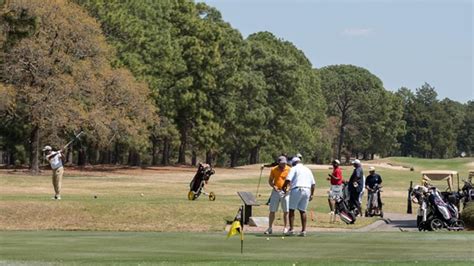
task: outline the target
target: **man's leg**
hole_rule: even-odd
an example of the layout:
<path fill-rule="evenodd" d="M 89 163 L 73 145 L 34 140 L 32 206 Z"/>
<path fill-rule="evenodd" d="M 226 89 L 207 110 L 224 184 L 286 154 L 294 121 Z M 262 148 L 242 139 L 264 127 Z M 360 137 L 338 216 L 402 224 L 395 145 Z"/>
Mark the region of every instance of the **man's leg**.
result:
<path fill-rule="evenodd" d="M 359 198 L 359 193 L 356 188 L 352 188 L 350 192 L 350 197 L 351 209 L 355 209 L 354 208 L 358 210 L 360 209 Z"/>
<path fill-rule="evenodd" d="M 290 209 L 289 212 L 289 219 L 290 229 L 288 230 L 293 231 L 294 227 L 294 211 L 295 211 L 294 209 Z"/>
<path fill-rule="evenodd" d="M 273 189 L 270 198 L 269 211 L 269 225 L 268 229 L 263 233 L 266 234 L 272 234 L 272 226 L 275 218 L 275 214 L 278 210 L 279 201 L 280 201 L 278 193 L 274 190 Z"/>
<path fill-rule="evenodd" d="M 58 194 L 57 187 L 57 178 L 58 180 L 57 174 L 55 169 L 53 169 L 52 172 L 52 183 L 55 194 L 54 198 L 56 198 L 57 194 Z"/>
<path fill-rule="evenodd" d="M 286 229 L 288 225 L 289 216 L 289 212 L 283 212 L 284 228 Z"/>
<path fill-rule="evenodd" d="M 302 232 L 305 232 L 306 230 L 306 228 L 307 216 L 305 211 L 300 210 L 299 209 L 301 218 L 302 226 Z"/>
<path fill-rule="evenodd" d="M 281 206 L 283 214 L 284 228 L 283 232 L 285 235 L 288 231 L 289 210 L 289 198 L 288 196 L 284 196 L 286 197 L 281 198 Z"/>
<path fill-rule="evenodd" d="M 275 218 L 275 212 L 270 212 L 269 215 L 269 229 L 271 229 Z"/>
<path fill-rule="evenodd" d="M 62 181 L 63 177 L 64 169 L 63 167 L 59 167 L 61 168 L 57 169 L 57 191 L 58 199 L 60 199 L 60 194 L 62 186 Z"/>

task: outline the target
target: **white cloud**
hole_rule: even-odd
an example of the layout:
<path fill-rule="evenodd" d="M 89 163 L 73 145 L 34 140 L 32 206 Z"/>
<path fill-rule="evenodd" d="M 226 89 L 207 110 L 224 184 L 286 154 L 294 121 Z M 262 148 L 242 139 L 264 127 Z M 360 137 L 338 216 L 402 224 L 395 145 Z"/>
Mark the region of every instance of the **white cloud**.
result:
<path fill-rule="evenodd" d="M 373 29 L 369 28 L 347 28 L 342 31 L 341 34 L 345 36 L 367 36 L 373 33 L 374 32 Z"/>

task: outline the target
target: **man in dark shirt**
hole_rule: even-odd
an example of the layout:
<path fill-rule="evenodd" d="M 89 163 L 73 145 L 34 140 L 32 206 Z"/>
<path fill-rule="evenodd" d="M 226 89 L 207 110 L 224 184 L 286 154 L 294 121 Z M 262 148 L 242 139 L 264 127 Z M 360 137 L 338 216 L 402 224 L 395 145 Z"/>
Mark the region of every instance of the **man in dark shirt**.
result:
<path fill-rule="evenodd" d="M 375 174 L 375 169 L 374 167 L 370 167 L 369 170 L 369 174 L 366 179 L 366 189 L 369 191 L 373 190 L 376 184 L 380 186 L 382 184 L 382 180 L 381 176 L 376 173 Z M 378 202 L 378 206 L 382 206 L 382 204 L 380 195 L 380 191 L 379 190 L 377 194 Z"/>
<path fill-rule="evenodd" d="M 359 196 L 361 192 L 363 189 L 363 170 L 361 166 L 361 162 L 357 159 L 353 161 L 354 170 L 349 180 L 349 182 L 348 186 L 350 197 L 350 201 L 351 208 L 357 208 L 357 209 L 360 215 L 361 212 L 361 205 L 359 200 Z"/>

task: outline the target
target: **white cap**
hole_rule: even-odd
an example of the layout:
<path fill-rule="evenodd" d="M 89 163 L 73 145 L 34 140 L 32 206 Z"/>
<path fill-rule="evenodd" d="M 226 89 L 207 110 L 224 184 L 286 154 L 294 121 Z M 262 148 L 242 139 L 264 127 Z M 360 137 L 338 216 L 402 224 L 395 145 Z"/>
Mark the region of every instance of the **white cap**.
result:
<path fill-rule="evenodd" d="M 301 159 L 302 159 L 303 156 L 299 153 L 297 153 L 296 156 L 297 157 Z"/>
<path fill-rule="evenodd" d="M 375 171 L 375 167 L 371 166 L 370 168 L 369 166 L 369 171 Z"/>
<path fill-rule="evenodd" d="M 337 159 L 333 160 L 333 163 L 335 163 L 339 165 L 340 165 L 340 161 Z"/>
<path fill-rule="evenodd" d="M 48 145 L 47 145 L 43 148 L 43 152 L 44 151 L 52 150 L 52 147 Z"/>
<path fill-rule="evenodd" d="M 299 162 L 302 160 L 298 157 L 294 157 L 294 159 L 293 157 L 291 161 L 294 165 L 294 163 Z"/>
<path fill-rule="evenodd" d="M 361 164 L 360 160 L 356 159 L 352 161 L 352 164 L 359 164 L 360 165 Z"/>

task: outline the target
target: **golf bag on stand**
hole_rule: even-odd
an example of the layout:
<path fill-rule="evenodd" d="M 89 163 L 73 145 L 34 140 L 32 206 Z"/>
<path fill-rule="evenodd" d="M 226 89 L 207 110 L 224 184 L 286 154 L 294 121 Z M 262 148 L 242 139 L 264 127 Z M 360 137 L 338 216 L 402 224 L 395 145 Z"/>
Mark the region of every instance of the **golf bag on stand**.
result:
<path fill-rule="evenodd" d="M 195 175 L 190 183 L 190 190 L 188 193 L 188 198 L 189 200 L 193 200 L 197 199 L 200 195 L 201 193 L 208 196 L 210 201 L 214 201 L 216 197 L 214 193 L 212 192 L 208 193 L 204 191 L 204 187 L 206 183 L 207 184 L 210 177 L 212 175 L 215 173 L 214 169 L 208 164 L 203 163 L 199 163 L 198 169 Z"/>
<path fill-rule="evenodd" d="M 346 181 L 343 185 L 342 192 L 342 196 L 337 196 L 335 199 L 335 214 L 339 215 L 340 219 L 346 223 L 347 224 L 354 224 L 356 220 L 356 215 L 353 210 L 349 207 L 349 192 L 347 183 Z"/>
<path fill-rule="evenodd" d="M 378 185 L 380 184 L 375 184 L 374 188 L 372 189 L 368 189 L 368 194 L 367 207 L 365 213 L 365 217 L 379 216 L 383 218 L 382 203 L 380 198 L 380 194 L 382 191 L 382 187 Z"/>

